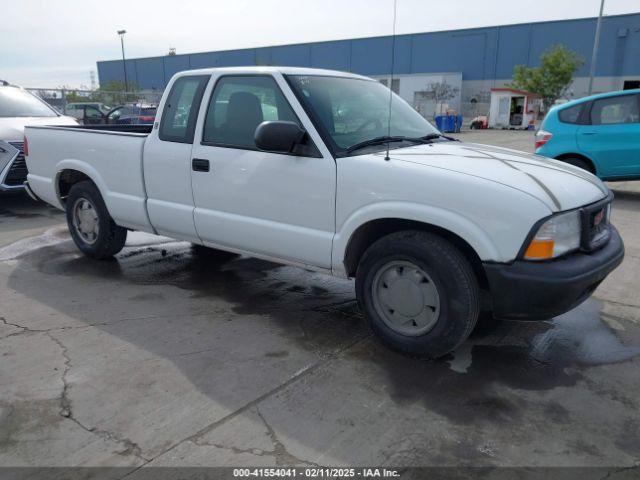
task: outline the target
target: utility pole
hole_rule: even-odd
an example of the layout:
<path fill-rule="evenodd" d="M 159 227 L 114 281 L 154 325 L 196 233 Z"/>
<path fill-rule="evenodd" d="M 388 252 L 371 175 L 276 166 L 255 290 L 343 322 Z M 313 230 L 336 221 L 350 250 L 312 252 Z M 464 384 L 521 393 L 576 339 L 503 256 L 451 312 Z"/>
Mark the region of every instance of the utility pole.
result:
<path fill-rule="evenodd" d="M 124 36 L 127 32 L 123 29 L 124 30 L 118 30 L 117 33 L 120 36 L 122 53 L 123 69 L 124 74 L 125 92 L 129 91 L 128 90 L 127 72 L 126 69 L 125 53 L 124 46 Z"/>
<path fill-rule="evenodd" d="M 605 0 L 601 0 L 600 10 L 597 22 L 595 35 L 590 68 L 590 75 L 589 82 L 588 95 L 592 95 L 593 83 L 597 60 L 599 46 L 600 40 L 601 26 L 604 6 Z"/>

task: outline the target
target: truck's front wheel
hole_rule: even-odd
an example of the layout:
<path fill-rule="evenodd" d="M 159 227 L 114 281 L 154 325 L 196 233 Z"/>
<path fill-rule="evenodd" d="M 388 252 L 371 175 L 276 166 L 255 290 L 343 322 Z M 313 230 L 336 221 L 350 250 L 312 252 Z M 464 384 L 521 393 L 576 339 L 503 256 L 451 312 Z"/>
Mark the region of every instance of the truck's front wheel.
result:
<path fill-rule="evenodd" d="M 66 201 L 66 213 L 69 230 L 76 245 L 85 255 L 95 259 L 102 259 L 109 258 L 121 251 L 125 244 L 127 235 L 127 230 L 115 224 L 108 211 L 100 193 L 96 186 L 91 181 L 83 181 L 72 186 Z"/>
<path fill-rule="evenodd" d="M 465 341 L 474 328 L 479 312 L 479 288 L 473 269 L 462 253 L 452 244 L 438 235 L 419 231 L 405 231 L 391 234 L 375 242 L 364 254 L 359 264 L 356 277 L 356 290 L 359 302 L 373 329 L 383 341 L 394 349 L 413 355 L 434 358 L 447 354 Z"/>

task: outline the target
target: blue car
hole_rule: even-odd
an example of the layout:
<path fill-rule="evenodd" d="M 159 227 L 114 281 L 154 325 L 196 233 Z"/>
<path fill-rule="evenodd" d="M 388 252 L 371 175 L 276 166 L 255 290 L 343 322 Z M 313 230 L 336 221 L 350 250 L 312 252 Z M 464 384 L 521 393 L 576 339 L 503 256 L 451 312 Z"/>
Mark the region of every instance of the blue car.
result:
<path fill-rule="evenodd" d="M 587 170 L 606 181 L 640 179 L 640 89 L 635 89 L 594 95 L 553 107 L 548 113 L 536 135 L 535 141 L 536 153 L 547 157 L 554 158 Z"/>

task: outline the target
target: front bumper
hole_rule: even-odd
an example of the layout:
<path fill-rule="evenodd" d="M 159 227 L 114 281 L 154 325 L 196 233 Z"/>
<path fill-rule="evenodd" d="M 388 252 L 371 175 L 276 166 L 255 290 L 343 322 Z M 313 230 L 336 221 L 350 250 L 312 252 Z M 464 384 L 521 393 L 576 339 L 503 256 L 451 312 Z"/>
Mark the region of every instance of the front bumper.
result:
<path fill-rule="evenodd" d="M 588 253 L 575 253 L 559 259 L 543 262 L 536 262 L 519 260 L 509 264 L 484 263 L 492 299 L 494 317 L 527 320 L 544 320 L 567 312 L 588 298 L 605 277 L 622 262 L 624 255 L 624 246 L 621 238 L 615 227 L 611 226 L 611 236 L 609 242 L 599 250 Z"/>

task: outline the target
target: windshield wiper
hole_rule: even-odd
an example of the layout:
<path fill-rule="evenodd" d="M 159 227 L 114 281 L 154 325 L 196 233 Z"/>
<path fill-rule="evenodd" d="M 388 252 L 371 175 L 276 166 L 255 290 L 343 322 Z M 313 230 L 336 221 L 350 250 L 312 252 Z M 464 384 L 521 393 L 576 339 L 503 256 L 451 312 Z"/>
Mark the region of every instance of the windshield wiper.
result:
<path fill-rule="evenodd" d="M 416 143 L 426 143 L 431 140 L 429 139 L 415 137 L 395 136 L 381 136 L 354 144 L 346 150 L 347 153 L 351 153 L 356 150 L 370 146 L 380 145 L 393 142 L 404 142 L 404 141 Z"/>
<path fill-rule="evenodd" d="M 420 144 L 431 143 L 431 141 L 440 138 L 444 138 L 451 141 L 458 141 L 457 139 L 443 135 L 439 133 L 432 133 L 421 137 L 393 136 L 381 136 L 377 137 L 357 143 L 347 148 L 346 153 L 351 153 L 354 151 L 370 146 L 380 145 L 393 142 L 411 142 Z"/>
<path fill-rule="evenodd" d="M 426 142 L 440 138 L 443 138 L 450 141 L 459 141 L 458 139 L 438 133 L 432 133 L 422 137 L 419 137 Z"/>

